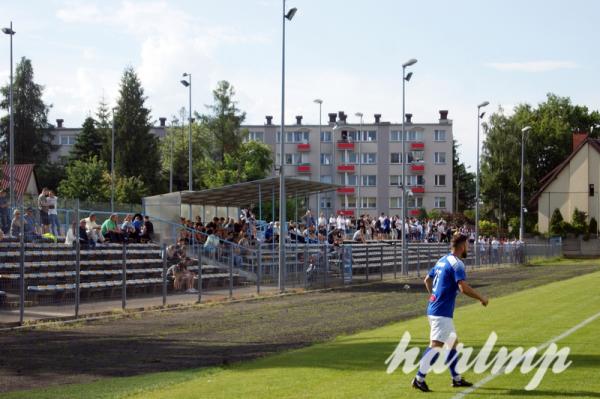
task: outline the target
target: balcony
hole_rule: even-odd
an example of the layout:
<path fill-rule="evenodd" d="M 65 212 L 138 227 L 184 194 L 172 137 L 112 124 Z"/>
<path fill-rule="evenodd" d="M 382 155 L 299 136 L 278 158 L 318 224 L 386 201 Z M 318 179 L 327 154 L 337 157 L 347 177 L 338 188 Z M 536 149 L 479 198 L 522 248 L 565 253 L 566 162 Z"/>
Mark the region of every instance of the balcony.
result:
<path fill-rule="evenodd" d="M 355 171 L 355 165 L 351 164 L 343 164 L 337 166 L 337 171 L 341 173 L 354 173 Z"/>
<path fill-rule="evenodd" d="M 423 186 L 413 186 L 412 188 L 411 186 L 411 191 L 415 194 L 424 194 L 425 192 L 425 187 Z"/>
<path fill-rule="evenodd" d="M 412 142 L 411 145 L 411 150 L 424 150 L 425 146 L 424 147 L 424 142 Z"/>
<path fill-rule="evenodd" d="M 414 164 L 414 163 L 410 165 L 410 171 L 415 172 L 424 172 L 425 170 L 425 165 L 421 163 L 417 164 Z"/>
<path fill-rule="evenodd" d="M 350 141 L 344 140 L 340 140 L 337 142 L 337 146 L 338 150 L 354 150 L 355 146 L 355 143 Z"/>
<path fill-rule="evenodd" d="M 339 215 L 344 216 L 352 216 L 356 213 L 354 212 L 356 211 L 349 209 L 345 210 L 340 210 L 336 213 Z"/>
<path fill-rule="evenodd" d="M 300 173 L 311 173 L 311 165 L 309 164 L 299 164 L 301 165 L 297 165 L 297 172 Z"/>
<path fill-rule="evenodd" d="M 354 194 L 355 192 L 355 187 L 342 187 L 337 189 L 337 193 L 340 194 Z"/>
<path fill-rule="evenodd" d="M 410 216 L 419 216 L 420 214 L 420 210 L 418 209 L 410 209 L 412 210 L 408 210 L 410 211 L 408 212 Z"/>
<path fill-rule="evenodd" d="M 302 152 L 306 152 L 310 151 L 310 144 L 308 143 L 301 143 L 297 144 L 297 151 Z"/>

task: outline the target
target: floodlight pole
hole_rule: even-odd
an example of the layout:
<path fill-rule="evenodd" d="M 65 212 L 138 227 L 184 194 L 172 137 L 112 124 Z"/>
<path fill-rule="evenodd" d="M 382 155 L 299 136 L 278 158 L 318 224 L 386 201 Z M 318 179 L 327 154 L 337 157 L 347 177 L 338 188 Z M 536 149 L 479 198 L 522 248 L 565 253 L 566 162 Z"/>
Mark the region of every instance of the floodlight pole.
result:
<path fill-rule="evenodd" d="M 114 203 L 115 181 L 115 109 L 117 108 L 112 108 L 112 118 L 111 141 L 111 213 L 115 212 L 114 211 Z"/>
<path fill-rule="evenodd" d="M 480 125 L 483 114 L 481 114 L 481 108 L 485 107 L 490 104 L 487 100 L 477 106 L 477 156 L 476 179 L 476 195 L 475 218 L 475 250 L 476 266 L 480 267 L 480 256 L 479 233 L 479 216 L 480 194 Z"/>
<path fill-rule="evenodd" d="M 406 162 L 407 158 L 405 148 L 405 86 L 407 79 L 406 72 L 406 68 L 416 63 L 417 59 L 411 59 L 402 65 L 402 135 L 401 139 L 402 145 L 402 206 L 401 212 L 402 216 L 401 224 L 402 240 L 401 242 L 402 246 L 402 262 L 401 264 L 402 274 L 406 275 L 408 274 L 407 261 L 407 244 L 406 239 L 407 233 L 405 228 L 406 224 L 406 190 L 404 189 L 406 177 Z"/>
<path fill-rule="evenodd" d="M 10 114 L 9 115 L 9 192 L 9 200 L 11 209 L 15 207 L 14 184 L 15 184 L 14 167 L 14 118 L 13 95 L 13 37 L 16 32 L 12 29 L 13 25 L 11 20 L 9 28 L 3 28 L 3 33 L 10 35 L 10 74 L 9 97 Z"/>

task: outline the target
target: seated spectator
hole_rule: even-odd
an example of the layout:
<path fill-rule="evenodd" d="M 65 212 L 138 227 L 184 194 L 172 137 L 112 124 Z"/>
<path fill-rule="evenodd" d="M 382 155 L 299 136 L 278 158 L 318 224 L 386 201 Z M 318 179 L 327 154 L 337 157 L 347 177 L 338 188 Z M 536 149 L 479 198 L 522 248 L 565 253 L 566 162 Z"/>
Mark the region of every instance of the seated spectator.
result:
<path fill-rule="evenodd" d="M 25 215 L 23 219 L 23 229 L 26 242 L 27 241 L 31 241 L 42 238 L 38 231 L 38 227 L 33 214 L 34 210 L 30 206 L 26 211 Z"/>
<path fill-rule="evenodd" d="M 125 217 L 123 222 L 121 226 L 121 231 L 123 235 L 124 240 L 128 241 L 137 242 L 139 241 L 139 236 L 137 231 L 133 223 L 133 216 L 129 214 L 125 216 Z"/>
<path fill-rule="evenodd" d="M 154 227 L 152 222 L 150 221 L 149 216 L 145 215 L 144 218 L 143 226 L 142 226 L 140 238 L 142 242 L 150 242 L 153 240 L 154 236 Z"/>
<path fill-rule="evenodd" d="M 0 229 L 5 233 L 9 233 L 10 228 L 9 221 L 9 213 L 10 213 L 7 195 L 6 196 L 6 191 L 2 189 L 0 192 Z"/>
<path fill-rule="evenodd" d="M 172 274 L 174 279 L 174 286 L 175 290 L 186 289 L 185 293 L 199 293 L 194 287 L 194 280 L 195 274 L 188 270 L 188 266 L 193 264 L 193 262 L 190 258 L 186 257 L 179 262 L 175 265 L 171 266 L 167 271 L 167 275 Z"/>
<path fill-rule="evenodd" d="M 143 217 L 142 215 L 138 213 L 139 214 L 135 214 L 133 218 L 133 225 L 135 228 L 138 235 L 139 236 L 141 235 L 143 224 L 144 224 Z"/>
<path fill-rule="evenodd" d="M 214 257 L 216 253 L 217 249 L 219 245 L 219 239 L 214 233 L 212 229 L 209 229 L 207 232 L 208 236 L 206 241 L 204 244 L 204 250 L 206 254 L 212 257 Z"/>
<path fill-rule="evenodd" d="M 65 244 L 71 246 L 75 244 L 77 238 L 75 234 L 75 232 L 77 229 L 76 223 L 77 222 L 73 221 L 70 227 L 69 227 L 65 236 Z"/>
<path fill-rule="evenodd" d="M 79 236 L 80 246 L 87 248 L 94 248 L 95 246 L 95 242 L 91 239 L 90 238 L 87 232 L 87 228 L 86 226 L 87 224 L 86 219 L 81 219 L 79 225 Z"/>
<path fill-rule="evenodd" d="M 88 217 L 84 219 L 86 222 L 86 230 L 89 238 L 96 243 L 100 242 L 104 242 L 104 238 L 101 232 L 101 226 L 96 223 L 96 216 L 93 212 Z"/>
<path fill-rule="evenodd" d="M 13 237 L 19 237 L 21 233 L 22 227 L 22 221 L 21 212 L 17 209 L 16 208 L 13 212 L 13 217 L 10 228 L 10 235 Z"/>
<path fill-rule="evenodd" d="M 362 243 L 366 243 L 365 234 L 365 228 L 363 224 L 354 234 L 352 240 L 355 242 Z"/>
<path fill-rule="evenodd" d="M 115 243 L 123 242 L 123 234 L 119 227 L 117 223 L 118 219 L 117 214 L 111 214 L 109 218 L 105 220 L 101 227 L 101 233 L 104 238 L 109 241 Z"/>

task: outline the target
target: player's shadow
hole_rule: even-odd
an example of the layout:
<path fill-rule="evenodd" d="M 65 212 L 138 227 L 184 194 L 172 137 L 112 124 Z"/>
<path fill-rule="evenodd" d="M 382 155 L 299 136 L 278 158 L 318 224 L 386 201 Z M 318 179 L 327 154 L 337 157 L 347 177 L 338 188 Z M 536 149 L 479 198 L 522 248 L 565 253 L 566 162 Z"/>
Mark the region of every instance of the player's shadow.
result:
<path fill-rule="evenodd" d="M 486 392 L 491 395 L 493 390 L 495 395 L 501 396 L 536 397 L 556 397 L 560 398 L 579 397 L 600 398 L 600 393 L 592 391 L 572 390 L 567 392 L 563 391 L 559 391 L 539 389 L 529 391 L 522 389 L 515 389 L 507 390 L 500 388 L 489 388 L 483 387 L 476 390 L 481 394 Z M 504 391 L 501 393 L 495 393 L 495 391 Z"/>

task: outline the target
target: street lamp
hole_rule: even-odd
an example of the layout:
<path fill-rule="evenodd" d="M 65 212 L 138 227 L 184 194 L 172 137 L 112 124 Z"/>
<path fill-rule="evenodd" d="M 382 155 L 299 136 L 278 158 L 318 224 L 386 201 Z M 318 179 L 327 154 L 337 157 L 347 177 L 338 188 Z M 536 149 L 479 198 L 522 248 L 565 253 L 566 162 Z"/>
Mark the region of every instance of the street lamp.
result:
<path fill-rule="evenodd" d="M 189 124 L 188 150 L 188 190 L 192 192 L 193 186 L 192 163 L 192 77 L 191 73 L 183 73 L 183 78 L 188 77 L 188 80 L 185 79 L 181 80 L 181 84 L 189 89 L 189 116 L 188 120 Z M 190 208 L 190 219 L 192 217 Z"/>
<path fill-rule="evenodd" d="M 13 97 L 13 37 L 16 32 L 12 28 L 12 20 L 10 23 L 10 27 L 6 28 L 2 28 L 2 32 L 10 36 L 10 77 L 9 100 L 10 111 L 9 132 L 9 189 L 10 207 L 12 208 L 15 206 L 14 187 L 15 178 L 14 173 L 14 120 Z"/>
<path fill-rule="evenodd" d="M 489 105 L 489 101 L 484 101 L 477 106 L 477 151 L 476 190 L 476 197 L 475 220 L 475 248 L 476 266 L 480 266 L 480 257 L 479 234 L 479 217 L 480 195 L 480 126 L 481 120 L 485 114 L 485 112 L 481 112 L 481 109 Z"/>
<path fill-rule="evenodd" d="M 296 13 L 298 8 L 292 8 L 286 12 L 286 0 L 282 0 L 282 6 L 283 10 L 282 19 L 282 64 L 281 87 L 281 125 L 280 148 L 280 181 L 279 216 L 280 226 L 278 251 L 279 249 L 278 272 L 278 286 L 280 292 L 284 292 L 284 277 L 283 272 L 285 265 L 285 243 L 287 234 L 286 211 L 286 200 L 285 179 L 284 166 L 285 150 L 284 146 L 285 138 L 285 32 L 286 20 L 291 21 Z"/>
<path fill-rule="evenodd" d="M 356 217 L 360 216 L 360 208 L 362 207 L 361 200 L 361 188 L 362 180 L 361 165 L 362 167 L 361 143 L 363 139 L 362 133 L 363 117 L 363 113 L 357 111 L 355 114 L 356 117 L 360 118 L 359 131 L 356 140 L 358 144 L 358 157 L 359 163 L 358 165 L 359 169 L 357 185 L 358 185 L 357 189 L 357 193 L 355 201 L 355 206 L 357 213 Z"/>
<path fill-rule="evenodd" d="M 174 117 L 173 118 L 171 122 L 171 127 L 169 135 L 170 147 L 170 164 L 169 187 L 169 192 L 173 192 L 173 155 L 175 136 L 176 135 L 175 131 L 176 125 L 177 127 L 178 119 Z"/>
<path fill-rule="evenodd" d="M 118 107 L 113 107 L 111 111 L 112 111 L 112 118 L 111 141 L 111 213 L 114 213 L 114 203 L 115 181 L 115 111 L 118 111 Z"/>
<path fill-rule="evenodd" d="M 525 151 L 525 134 L 529 132 L 532 129 L 531 126 L 527 126 L 521 129 L 522 136 L 521 155 L 521 165 L 520 188 L 520 216 L 519 239 L 522 243 L 524 239 L 524 173 Z"/>
<path fill-rule="evenodd" d="M 417 63 L 417 59 L 410 59 L 402 65 L 402 73 L 403 77 L 402 86 L 402 138 L 401 136 L 402 144 L 402 182 L 403 188 L 405 183 L 405 176 L 406 172 L 405 169 L 406 165 L 405 136 L 405 83 L 410 80 L 412 76 L 412 72 L 406 73 L 407 68 Z M 401 211 L 402 215 L 402 219 L 401 223 L 402 227 L 402 274 L 408 274 L 407 261 L 407 247 L 405 226 L 406 214 L 406 191 L 402 190 L 402 207 Z"/>
<path fill-rule="evenodd" d="M 321 161 L 322 138 L 322 107 L 323 99 L 316 99 L 312 101 L 319 105 L 319 149 L 318 178 L 321 183 L 321 166 L 322 160 Z M 321 217 L 320 216 L 320 192 L 317 193 L 317 218 Z M 318 218 L 317 223 L 318 225 Z"/>

